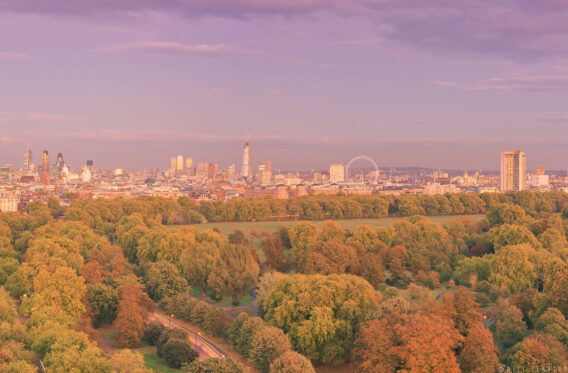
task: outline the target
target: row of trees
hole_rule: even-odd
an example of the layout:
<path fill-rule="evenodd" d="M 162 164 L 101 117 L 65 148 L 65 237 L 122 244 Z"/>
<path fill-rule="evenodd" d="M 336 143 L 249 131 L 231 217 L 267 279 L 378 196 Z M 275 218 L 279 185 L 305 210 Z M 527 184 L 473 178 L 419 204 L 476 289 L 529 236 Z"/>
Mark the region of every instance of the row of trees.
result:
<path fill-rule="evenodd" d="M 531 215 L 542 213 L 560 211 L 568 200 L 566 194 L 559 192 L 541 192 L 523 191 L 498 194 L 481 194 L 469 193 L 428 196 L 416 195 L 388 196 L 349 196 L 339 193 L 333 196 L 319 195 L 296 197 L 284 200 L 270 198 L 258 199 L 241 199 L 225 202 L 221 201 L 196 203 L 185 196 L 176 201 L 169 199 L 152 198 L 133 200 L 118 199 L 110 201 L 95 200 L 87 201 L 74 200 L 64 213 L 67 220 L 82 221 L 99 233 L 111 234 L 115 224 L 125 217 L 135 213 L 141 214 L 145 221 L 155 221 L 164 224 L 189 224 L 207 221 L 215 222 L 228 221 L 257 221 L 294 216 L 309 220 L 352 218 L 373 218 L 391 216 L 483 214 L 496 204 L 507 203 L 518 205 Z M 55 200 L 48 212 L 54 216 L 61 215 L 62 210 Z"/>

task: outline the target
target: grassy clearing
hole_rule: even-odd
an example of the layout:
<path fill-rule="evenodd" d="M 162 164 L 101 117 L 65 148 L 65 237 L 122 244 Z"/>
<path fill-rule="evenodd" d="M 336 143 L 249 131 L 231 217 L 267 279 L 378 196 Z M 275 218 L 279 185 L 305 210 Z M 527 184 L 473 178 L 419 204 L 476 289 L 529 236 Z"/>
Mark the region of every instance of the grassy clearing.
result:
<path fill-rule="evenodd" d="M 164 360 L 156 355 L 156 347 L 144 343 L 139 347 L 131 350 L 139 352 L 143 355 L 146 367 L 151 369 L 155 372 L 162 373 L 175 373 L 180 372 L 180 370 L 167 367 Z M 101 328 L 100 327 L 101 332 L 109 341 L 115 347 L 115 343 L 116 331 L 110 326 L 106 326 Z"/>
<path fill-rule="evenodd" d="M 266 221 L 262 222 L 227 222 L 215 223 L 195 224 L 190 226 L 202 229 L 211 229 L 215 228 L 219 229 L 222 234 L 227 235 L 236 230 L 241 230 L 246 233 L 250 233 L 251 231 L 255 231 L 259 233 L 265 231 L 270 233 L 274 233 L 281 227 L 293 227 L 298 221 Z M 368 225 L 372 227 L 389 226 L 399 221 L 404 218 L 398 217 L 388 217 L 384 218 L 344 219 L 333 220 L 345 229 L 353 231 L 360 225 Z M 434 216 L 428 218 L 432 221 L 444 225 L 458 216 Z M 471 218 L 477 221 L 481 220 L 486 215 L 463 215 Z M 328 220 L 320 220 L 318 221 L 309 221 L 320 228 Z M 172 228 L 178 228 L 183 226 L 169 226 Z"/>

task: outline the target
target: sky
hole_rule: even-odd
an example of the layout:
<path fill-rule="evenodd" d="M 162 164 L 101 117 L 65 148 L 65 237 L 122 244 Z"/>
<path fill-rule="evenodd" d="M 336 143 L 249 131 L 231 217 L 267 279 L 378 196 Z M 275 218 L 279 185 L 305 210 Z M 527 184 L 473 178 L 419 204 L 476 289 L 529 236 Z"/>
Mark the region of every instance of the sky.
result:
<path fill-rule="evenodd" d="M 519 148 L 526 151 L 529 169 L 539 165 L 558 170 L 568 168 L 568 0 L 91 0 L 0 0 L 0 162 L 21 167 L 28 143 L 38 164 L 42 151 L 61 152 L 72 169 L 78 169 L 88 158 L 104 169 L 123 168 L 138 170 L 169 167 L 169 158 L 178 154 L 204 162 L 216 162 L 223 168 L 240 161 L 245 138 L 250 135 L 253 166 L 270 158 L 274 169 L 325 169 L 332 163 L 345 163 L 361 153 L 371 157 L 382 167 L 415 166 L 448 169 L 499 169 L 500 150 Z"/>

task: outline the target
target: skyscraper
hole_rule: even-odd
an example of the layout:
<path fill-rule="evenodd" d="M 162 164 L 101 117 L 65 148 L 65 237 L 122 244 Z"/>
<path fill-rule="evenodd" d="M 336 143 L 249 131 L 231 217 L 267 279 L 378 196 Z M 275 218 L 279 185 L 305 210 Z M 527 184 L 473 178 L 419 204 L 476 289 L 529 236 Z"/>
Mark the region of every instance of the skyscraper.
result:
<path fill-rule="evenodd" d="M 184 159 L 182 155 L 180 153 L 176 158 L 176 166 L 175 170 L 177 175 L 179 175 L 183 174 L 184 168 Z"/>
<path fill-rule="evenodd" d="M 340 182 L 345 181 L 345 169 L 343 164 L 332 164 L 330 167 L 330 182 Z"/>
<path fill-rule="evenodd" d="M 42 154 L 42 167 L 40 175 L 40 180 L 42 184 L 47 185 L 49 184 L 50 174 L 50 162 L 49 155 L 47 150 L 44 150 Z"/>
<path fill-rule="evenodd" d="M 24 172 L 29 173 L 33 173 L 34 169 L 33 161 L 32 156 L 32 152 L 29 146 L 28 147 L 26 154 L 24 156 Z"/>
<path fill-rule="evenodd" d="M 501 152 L 501 166 L 500 189 L 502 191 L 520 191 L 525 189 L 526 181 L 526 155 L 523 151 L 517 150 L 511 150 Z"/>
<path fill-rule="evenodd" d="M 250 146 L 250 140 L 251 139 L 247 138 L 244 148 L 243 152 L 242 165 L 242 177 L 246 179 L 250 179 L 252 175 L 251 170 L 250 161 L 251 163 Z"/>

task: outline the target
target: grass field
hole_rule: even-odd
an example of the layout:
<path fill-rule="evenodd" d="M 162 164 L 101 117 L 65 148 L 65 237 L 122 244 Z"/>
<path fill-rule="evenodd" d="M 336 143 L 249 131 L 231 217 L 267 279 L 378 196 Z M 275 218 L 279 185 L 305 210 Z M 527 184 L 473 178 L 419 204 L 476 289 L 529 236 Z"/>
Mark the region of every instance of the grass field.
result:
<path fill-rule="evenodd" d="M 259 232 L 266 231 L 270 233 L 276 232 L 281 227 L 293 227 L 298 221 L 292 221 L 289 220 L 285 221 L 244 222 L 225 222 L 215 223 L 195 224 L 190 226 L 202 229 L 211 229 L 216 228 L 220 230 L 222 234 L 227 235 L 236 230 L 241 230 L 246 233 L 253 231 Z M 388 217 L 384 218 L 347 219 L 341 219 L 333 220 L 345 229 L 353 231 L 360 225 L 368 225 L 372 227 L 387 226 L 391 225 L 399 221 L 404 218 L 398 217 Z M 431 221 L 444 225 L 458 216 L 434 216 L 428 217 Z M 477 221 L 482 219 L 486 215 L 464 215 Z M 320 228 L 328 220 L 321 220 L 319 221 L 309 221 Z M 178 228 L 183 226 L 169 226 L 173 228 Z"/>

